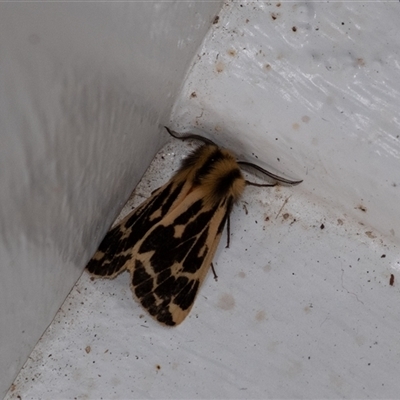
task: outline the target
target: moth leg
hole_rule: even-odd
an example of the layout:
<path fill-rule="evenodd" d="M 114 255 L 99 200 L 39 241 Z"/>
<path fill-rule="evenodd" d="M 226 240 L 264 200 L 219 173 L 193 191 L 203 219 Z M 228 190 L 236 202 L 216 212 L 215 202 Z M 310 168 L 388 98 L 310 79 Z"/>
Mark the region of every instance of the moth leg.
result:
<path fill-rule="evenodd" d="M 227 219 L 227 243 L 226 248 L 229 248 L 230 246 L 230 214 L 228 214 Z"/>
<path fill-rule="evenodd" d="M 215 270 L 213 263 L 211 263 L 211 267 L 214 277 L 214 279 L 217 283 L 218 279 L 218 275 L 217 277 Z"/>

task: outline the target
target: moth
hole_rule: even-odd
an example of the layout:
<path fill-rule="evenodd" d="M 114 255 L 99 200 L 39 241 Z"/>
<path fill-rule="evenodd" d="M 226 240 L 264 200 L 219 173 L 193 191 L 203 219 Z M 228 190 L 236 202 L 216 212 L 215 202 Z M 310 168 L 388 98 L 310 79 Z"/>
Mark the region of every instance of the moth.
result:
<path fill-rule="evenodd" d="M 245 180 L 239 165 L 251 166 L 276 180 L 289 184 L 297 184 L 302 181 L 291 181 L 277 176 L 257 166 L 244 161 L 238 161 L 230 151 L 219 147 L 209 140 L 196 135 L 178 136 L 183 139 L 191 138 L 203 140 L 205 144 L 199 147 L 183 160 L 180 168 L 173 177 L 106 234 L 97 251 L 86 267 L 94 277 L 113 278 L 127 269 L 130 273 L 130 286 L 135 296 L 148 313 L 159 322 L 168 326 L 179 325 L 190 312 L 199 289 L 210 267 L 227 220 L 229 241 L 229 216 L 233 206 L 239 199 L 247 185 L 266 186 L 275 186 L 270 184 L 257 184 Z M 167 128 L 171 136 L 176 136 Z"/>

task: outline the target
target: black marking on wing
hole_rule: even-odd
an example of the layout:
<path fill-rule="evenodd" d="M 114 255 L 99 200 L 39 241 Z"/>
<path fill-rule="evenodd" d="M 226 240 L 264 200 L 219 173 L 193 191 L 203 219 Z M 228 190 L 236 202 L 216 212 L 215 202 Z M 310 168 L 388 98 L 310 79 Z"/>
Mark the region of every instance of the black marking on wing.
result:
<path fill-rule="evenodd" d="M 145 283 L 149 284 L 147 287 L 141 286 L 142 293 L 138 294 L 137 293 L 138 297 L 142 297 L 144 295 L 148 292 L 151 291 L 153 286 L 152 281 L 152 276 L 146 272 L 146 270 L 142 262 L 138 260 L 135 260 L 135 267 L 133 270 L 133 275 L 132 282 L 133 286 L 138 287 L 140 286 L 138 285 L 142 285 Z"/>
<path fill-rule="evenodd" d="M 200 199 L 194 203 L 184 212 L 177 217 L 174 221 L 174 225 L 183 225 L 187 224 L 190 220 L 192 218 L 202 209 L 203 205 L 203 201 Z"/>
<path fill-rule="evenodd" d="M 172 188 L 172 183 L 166 187 L 166 188 L 156 195 L 155 195 L 153 200 L 147 206 L 142 209 L 140 209 L 129 218 L 124 225 L 124 229 L 131 229 L 131 232 L 127 238 L 121 240 L 119 251 L 125 251 L 128 249 L 133 247 L 138 241 L 142 239 L 145 234 L 167 214 L 178 194 L 182 189 L 183 183 L 179 185 L 170 193 Z M 156 216 L 153 215 L 157 212 Z"/>
<path fill-rule="evenodd" d="M 192 306 L 196 296 L 197 292 L 198 291 L 200 282 L 196 279 L 197 280 L 191 280 L 190 283 L 185 286 L 174 299 L 172 303 L 179 305 L 182 310 L 186 310 Z"/>
<path fill-rule="evenodd" d="M 202 247 L 206 241 L 209 223 L 216 210 L 218 205 L 208 211 L 198 214 L 202 208 L 201 201 L 194 203 L 187 211 L 182 214 L 171 224 L 166 226 L 160 225 L 154 228 L 144 240 L 139 249 L 139 254 L 152 251 L 154 252 L 150 258 L 150 263 L 155 275 L 171 267 L 174 262 L 181 263 L 185 258 L 189 258 L 193 263 L 192 272 L 194 272 L 200 267 L 202 257 L 198 256 Z M 175 230 L 174 226 L 180 223 L 185 220 L 185 228 L 182 235 L 178 237 L 174 236 Z M 186 222 L 194 217 L 192 222 Z M 188 266 L 185 260 L 184 266 Z"/>
<path fill-rule="evenodd" d="M 160 303 L 157 299 L 155 294 L 150 293 L 142 299 L 140 299 L 142 306 L 154 317 L 160 322 L 165 324 L 169 326 L 174 326 L 175 324 L 174 319 L 173 321 L 172 315 L 169 311 L 168 307 L 169 303 L 169 300 L 165 300 Z"/>
<path fill-rule="evenodd" d="M 169 191 L 166 196 L 163 196 L 164 201 L 165 201 L 163 205 L 161 206 L 161 210 L 162 210 L 160 219 L 166 215 L 169 211 L 173 203 L 181 192 L 185 182 L 181 182 L 181 183 L 177 185 L 175 189 L 169 195 Z"/>
<path fill-rule="evenodd" d="M 203 207 L 198 201 L 194 203 L 171 224 L 167 226 L 160 224 L 153 229 L 143 241 L 137 253 L 153 252 L 145 266 L 141 261 L 136 260 L 132 278 L 132 284 L 134 292 L 145 309 L 160 322 L 170 326 L 175 325 L 172 314 L 169 310 L 170 305 L 174 304 L 180 307 L 182 311 L 186 311 L 192 306 L 201 282 L 193 276 L 204 264 L 204 260 L 209 251 L 207 241 L 211 221 L 213 216 L 222 204 L 227 208 L 232 202 L 229 198 L 202 213 Z M 179 238 L 174 236 L 174 226 L 182 222 L 186 226 Z M 222 230 L 228 211 L 227 209 L 217 230 Z"/>
<path fill-rule="evenodd" d="M 195 273 L 201 266 L 204 258 L 208 252 L 208 248 L 205 243 L 208 235 L 209 227 L 207 226 L 201 234 L 199 238 L 195 242 L 183 262 L 183 272 Z M 200 252 L 202 254 L 199 256 Z"/>
<path fill-rule="evenodd" d="M 87 266 L 88 271 L 96 275 L 103 276 L 110 276 L 123 271 L 126 266 L 127 261 L 131 260 L 134 255 L 130 253 L 124 254 L 123 253 L 134 247 L 137 242 L 142 239 L 146 232 L 163 218 L 168 212 L 179 194 L 182 190 L 183 182 L 177 185 L 173 188 L 174 183 L 170 182 L 165 188 L 157 192 L 144 203 L 134 210 L 131 216 L 127 217 L 126 221 L 115 227 L 108 232 L 101 243 L 98 250 L 95 255 L 89 262 Z"/>
<path fill-rule="evenodd" d="M 152 291 L 141 297 L 141 292 L 139 289 L 143 284 L 136 288 L 135 289 L 135 294 L 139 299 L 143 307 L 147 309 L 150 314 L 160 322 L 172 327 L 176 324 L 169 309 L 172 300 L 172 302 L 177 305 L 184 311 L 190 308 L 193 304 L 200 284 L 199 280 L 188 279 L 187 277 L 182 276 L 176 277 L 171 276 L 165 281 L 159 285 Z"/>

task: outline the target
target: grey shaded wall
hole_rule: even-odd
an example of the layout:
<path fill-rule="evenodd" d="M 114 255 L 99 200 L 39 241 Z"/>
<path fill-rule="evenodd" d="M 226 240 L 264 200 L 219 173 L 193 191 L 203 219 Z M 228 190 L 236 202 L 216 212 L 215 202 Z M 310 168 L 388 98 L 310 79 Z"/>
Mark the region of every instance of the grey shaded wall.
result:
<path fill-rule="evenodd" d="M 0 5 L 0 257 L 0 399 L 2 397 L 69 292 L 105 232 L 165 139 L 160 133 L 170 114 L 171 108 L 192 59 L 221 4 L 204 2 L 182 3 L 68 3 L 4 3 Z"/>

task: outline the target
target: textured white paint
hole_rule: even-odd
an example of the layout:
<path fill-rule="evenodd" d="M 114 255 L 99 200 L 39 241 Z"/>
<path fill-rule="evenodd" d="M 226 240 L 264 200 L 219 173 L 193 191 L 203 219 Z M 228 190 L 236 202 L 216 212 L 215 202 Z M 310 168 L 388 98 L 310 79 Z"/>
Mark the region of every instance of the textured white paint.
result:
<path fill-rule="evenodd" d="M 148 2 L 144 3 L 14 2 L 0 4 L 0 205 L 0 399 L 4 395 L 33 348 L 68 294 L 108 227 L 166 138 L 160 133 L 169 116 L 175 98 L 191 60 L 220 6 L 219 2 L 211 3 Z"/>
<path fill-rule="evenodd" d="M 30 358 L 5 399 L 113 398 L 397 398 L 400 388 L 397 376 L 400 362 L 398 299 L 400 295 L 400 261 L 398 244 L 399 150 L 398 134 L 400 89 L 397 26 L 399 5 L 388 3 L 281 3 L 239 3 L 225 5 L 186 82 L 172 119 L 176 130 L 202 132 L 251 158 L 251 153 L 286 175 L 305 178 L 301 186 L 266 189 L 248 188 L 232 215 L 231 249 L 225 249 L 222 242 L 214 261 L 220 279 L 215 283 L 210 273 L 187 320 L 179 328 L 165 329 L 148 317 L 130 293 L 127 273 L 114 280 L 92 281 L 84 273 Z M 133 198 L 133 206 L 138 204 L 175 171 L 181 156 L 188 153 L 186 145 L 173 143 L 160 154 Z M 394 287 L 389 284 L 391 273 L 395 278 Z"/>
<path fill-rule="evenodd" d="M 398 242 L 400 221 L 399 203 L 400 193 L 400 115 L 398 106 L 400 99 L 400 37 L 397 33 L 400 10 L 398 2 L 243 2 L 226 4 L 218 22 L 209 33 L 187 80 L 179 102 L 175 106 L 172 127 L 179 131 L 208 132 L 213 138 L 234 148 L 240 153 L 253 154 L 279 171 L 306 179 L 301 189 L 314 194 L 329 207 L 339 207 L 347 214 L 372 226 L 385 235 Z M 360 212 L 359 205 L 366 207 L 367 213 Z"/>

